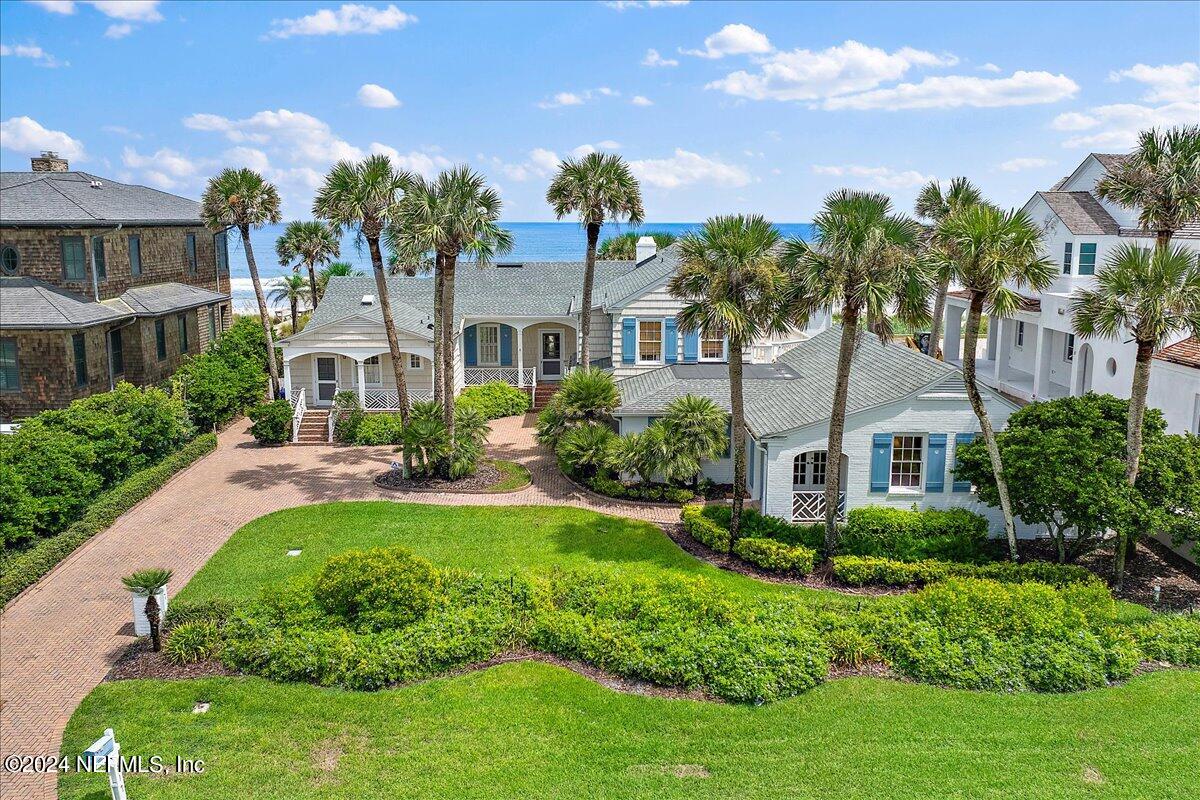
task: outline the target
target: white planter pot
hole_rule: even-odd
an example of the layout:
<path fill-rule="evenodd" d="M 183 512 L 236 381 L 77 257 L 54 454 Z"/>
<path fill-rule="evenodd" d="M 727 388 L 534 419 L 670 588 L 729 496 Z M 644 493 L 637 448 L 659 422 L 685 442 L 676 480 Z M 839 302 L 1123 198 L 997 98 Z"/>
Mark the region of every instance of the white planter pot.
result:
<path fill-rule="evenodd" d="M 132 605 L 134 624 L 134 632 L 137 637 L 150 636 L 150 623 L 145 611 L 147 596 L 132 593 Z M 165 617 L 168 602 L 167 589 L 164 587 L 156 593 L 155 597 L 159 607 L 159 618 L 160 626 Z"/>

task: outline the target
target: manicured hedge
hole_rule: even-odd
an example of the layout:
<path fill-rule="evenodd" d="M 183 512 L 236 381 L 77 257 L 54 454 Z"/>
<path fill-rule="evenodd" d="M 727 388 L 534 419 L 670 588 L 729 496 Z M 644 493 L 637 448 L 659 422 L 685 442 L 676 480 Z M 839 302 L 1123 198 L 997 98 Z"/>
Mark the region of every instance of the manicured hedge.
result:
<path fill-rule="evenodd" d="M 25 551 L 4 562 L 4 574 L 0 576 L 0 603 L 6 603 L 28 586 L 34 583 L 91 537 L 110 526 L 117 518 L 165 484 L 172 476 L 216 448 L 217 440 L 215 434 L 205 434 L 196 438 L 162 461 L 135 474 L 91 502 L 83 516 L 62 532 L 43 539 Z"/>
<path fill-rule="evenodd" d="M 278 399 L 267 403 L 261 403 L 249 409 L 248 414 L 253 423 L 249 431 L 260 444 L 272 445 L 283 444 L 291 439 L 294 412 L 288 400 Z"/>
<path fill-rule="evenodd" d="M 742 514 L 740 536 L 773 539 L 792 546 L 802 545 L 821 552 L 824 546 L 824 525 L 820 523 L 812 524 L 798 524 L 790 523 L 773 516 L 763 514 L 754 509 L 746 508 Z M 731 521 L 732 511 L 730 506 L 721 504 L 703 506 L 703 514 L 721 527 L 728 529 Z"/>
<path fill-rule="evenodd" d="M 706 507 L 702 505 L 690 505 L 684 507 L 681 514 L 682 523 L 685 530 L 691 537 L 712 549 L 719 552 L 730 552 L 730 533 L 727 525 L 723 526 L 706 513 Z"/>
<path fill-rule="evenodd" d="M 839 541 L 839 551 L 844 554 L 890 558 L 905 561 L 932 559 L 960 562 L 980 562 L 988 559 L 988 523 L 986 518 L 965 509 L 899 509 L 883 506 L 865 506 L 853 509 L 848 513 L 847 523 Z"/>
<path fill-rule="evenodd" d="M 517 415 L 526 413 L 531 407 L 532 403 L 529 393 L 503 382 L 491 382 L 466 388 L 456 398 L 456 408 L 472 408 L 480 412 L 488 420 Z"/>
<path fill-rule="evenodd" d="M 834 575 L 846 583 L 857 586 L 870 585 L 904 586 L 914 584 L 926 584 L 951 577 L 967 577 L 988 579 L 1004 583 L 1039 582 L 1058 587 L 1099 581 L 1096 575 L 1083 567 L 1046 562 L 997 562 L 980 565 L 928 559 L 912 562 L 869 556 L 836 556 L 833 560 Z"/>
<path fill-rule="evenodd" d="M 1179 666 L 1200 667 L 1200 612 L 1193 611 L 1189 613 L 1167 614 L 1156 615 L 1151 621 L 1133 628 L 1134 637 L 1146 659 L 1170 663 Z"/>
<path fill-rule="evenodd" d="M 618 480 L 602 475 L 597 475 L 589 480 L 587 486 L 597 493 L 612 498 L 652 502 L 687 503 L 694 499 L 695 493 L 689 489 L 660 484 L 637 483 L 628 485 Z"/>
<path fill-rule="evenodd" d="M 801 545 L 791 546 L 770 538 L 744 537 L 738 539 L 733 548 L 733 553 L 742 559 L 766 570 L 804 575 L 812 571 L 817 551 Z"/>

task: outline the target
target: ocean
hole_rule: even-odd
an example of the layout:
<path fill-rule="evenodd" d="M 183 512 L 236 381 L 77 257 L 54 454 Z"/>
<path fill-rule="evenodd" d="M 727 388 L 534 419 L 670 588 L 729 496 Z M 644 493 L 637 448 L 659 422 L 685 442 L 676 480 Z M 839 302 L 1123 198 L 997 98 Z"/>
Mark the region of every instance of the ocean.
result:
<path fill-rule="evenodd" d="M 514 249 L 504 259 L 516 261 L 582 260 L 585 241 L 583 230 L 574 222 L 514 222 L 502 224 L 514 235 Z M 235 310 L 250 312 L 255 301 L 241 237 L 232 232 L 229 241 L 231 281 Z M 265 283 L 288 272 L 289 268 L 280 265 L 275 255 L 275 242 L 286 226 L 278 224 L 251 231 L 251 240 L 260 274 Z M 368 274 L 371 268 L 369 254 L 364 241 L 359 247 L 352 232 L 343 235 L 339 260 L 349 262 Z M 679 236 L 698 229 L 701 223 L 646 223 L 637 230 L 670 233 Z M 806 223 L 784 223 L 775 225 L 783 236 L 807 238 L 812 226 Z M 629 230 L 629 225 L 610 225 L 602 227 L 601 241 Z"/>

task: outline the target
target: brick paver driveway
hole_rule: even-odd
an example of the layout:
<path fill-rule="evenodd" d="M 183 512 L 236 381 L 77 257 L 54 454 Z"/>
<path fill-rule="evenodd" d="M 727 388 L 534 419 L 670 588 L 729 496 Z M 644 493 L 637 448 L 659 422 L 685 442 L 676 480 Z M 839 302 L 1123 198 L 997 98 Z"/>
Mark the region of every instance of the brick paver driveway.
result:
<path fill-rule="evenodd" d="M 394 457 L 388 448 L 287 447 L 262 449 L 253 444 L 244 422 L 223 433 L 217 450 L 182 473 L 81 548 L 43 580 L 12 601 L 0 617 L 0 754 L 57 754 L 66 723 L 78 704 L 103 678 L 124 648 L 133 641 L 129 597 L 120 584 L 120 577 L 145 565 L 164 565 L 174 569 L 173 586 L 182 587 L 233 532 L 254 518 L 282 508 L 336 500 L 379 499 L 439 504 L 572 505 L 655 522 L 677 521 L 678 510 L 606 501 L 578 490 L 559 475 L 550 457 L 534 447 L 532 416 L 493 421 L 490 451 L 494 457 L 521 462 L 530 469 L 534 483 L 522 491 L 503 495 L 404 493 L 382 491 L 370 482 Z M 0 795 L 6 798 L 54 797 L 55 775 L 13 775 L 0 769 Z"/>

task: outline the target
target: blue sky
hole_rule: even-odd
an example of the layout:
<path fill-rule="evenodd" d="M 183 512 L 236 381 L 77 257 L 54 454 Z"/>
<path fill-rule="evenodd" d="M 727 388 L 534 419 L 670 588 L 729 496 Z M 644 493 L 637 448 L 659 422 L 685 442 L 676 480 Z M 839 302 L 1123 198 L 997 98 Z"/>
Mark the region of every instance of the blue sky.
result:
<path fill-rule="evenodd" d="M 79 169 L 197 197 L 207 176 L 227 165 L 250 165 L 279 184 L 288 217 L 307 216 L 313 188 L 333 160 L 380 151 L 427 175 L 450 163 L 469 162 L 500 187 L 511 222 L 552 219 L 542 197 L 555 160 L 586 148 L 614 149 L 629 159 L 641 179 L 649 220 L 686 222 L 729 211 L 759 211 L 778 221 L 807 221 L 828 191 L 843 186 L 884 190 L 907 210 L 921 181 L 967 174 L 998 202 L 1017 206 L 1070 170 L 1087 151 L 1125 151 L 1139 127 L 1200 120 L 1200 3 L 933 4 L 635 3 L 389 3 L 4 2 L 0 5 L 0 163 L 6 169 L 28 169 L 28 155 L 47 146 L 65 152 Z"/>

